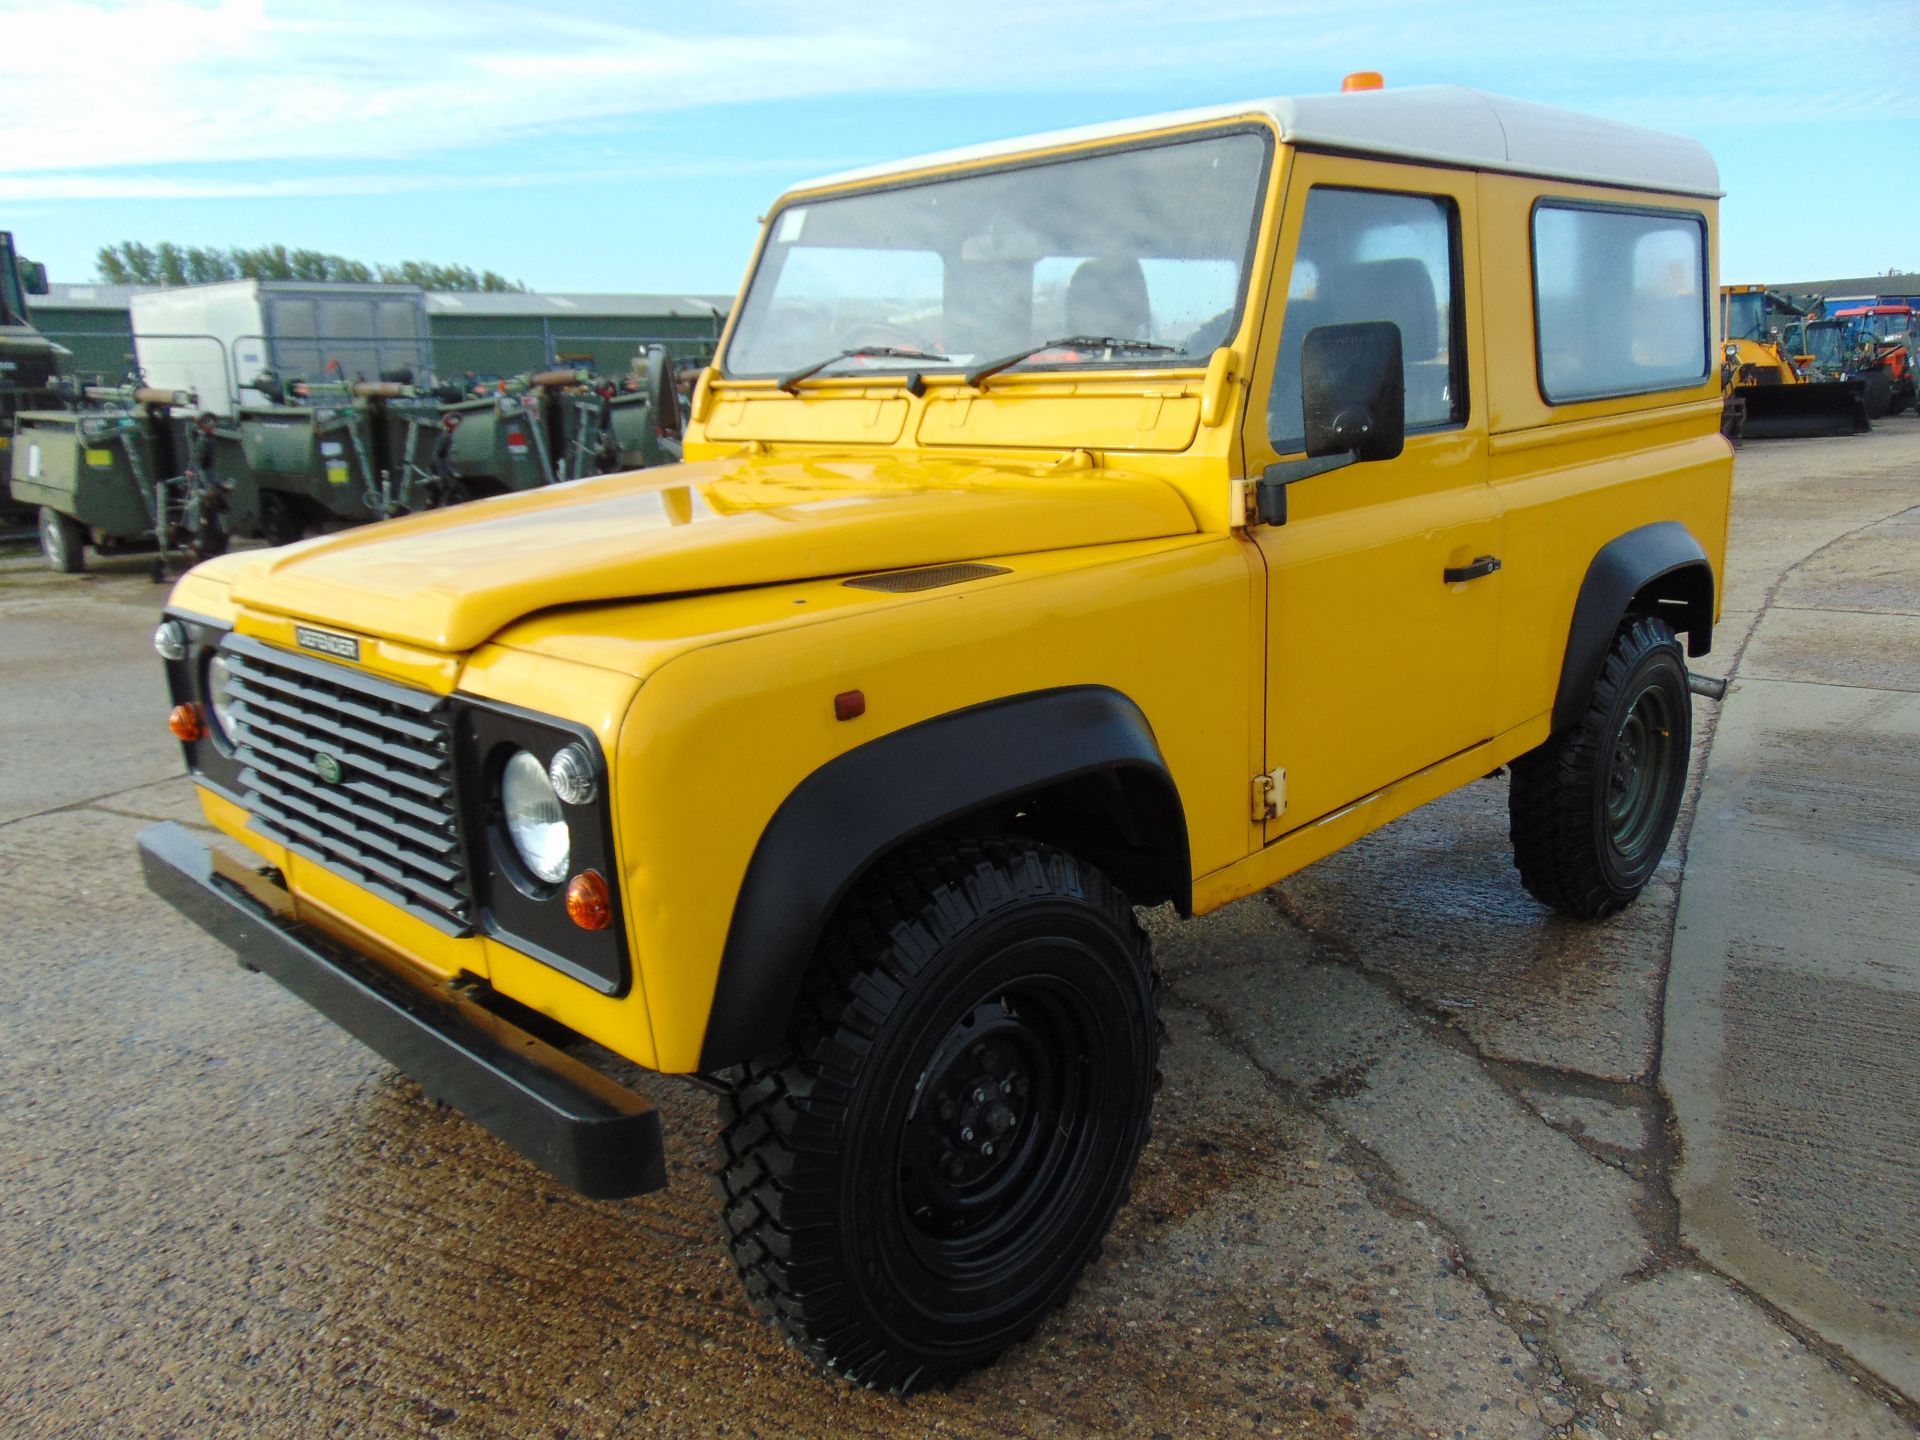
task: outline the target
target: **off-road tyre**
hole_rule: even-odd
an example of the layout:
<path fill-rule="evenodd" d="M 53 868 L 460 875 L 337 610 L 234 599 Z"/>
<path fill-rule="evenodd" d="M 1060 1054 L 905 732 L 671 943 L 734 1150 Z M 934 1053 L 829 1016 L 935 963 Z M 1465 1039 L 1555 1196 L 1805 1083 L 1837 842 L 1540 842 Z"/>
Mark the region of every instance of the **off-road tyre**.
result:
<path fill-rule="evenodd" d="M 79 522 L 47 506 L 38 509 L 37 526 L 41 551 L 49 567 L 59 573 L 79 573 L 85 569 L 87 531 Z"/>
<path fill-rule="evenodd" d="M 825 934 L 783 1049 L 734 1071 L 721 1101 L 717 1180 L 729 1253 L 751 1302 L 814 1361 L 862 1385 L 904 1393 L 953 1381 L 1027 1336 L 1067 1297 L 1124 1202 L 1149 1125 L 1161 1035 L 1150 947 L 1126 898 L 1101 873 L 1053 847 L 1015 839 L 918 845 L 886 861 L 853 892 Z"/>
<path fill-rule="evenodd" d="M 1581 719 L 1511 765 L 1510 830 L 1515 863 L 1527 892 L 1561 913 L 1584 919 L 1601 919 L 1630 903 L 1647 884 L 1666 849 L 1684 793 L 1691 741 L 1691 708 L 1684 654 L 1670 627 L 1660 619 L 1636 615 L 1623 624 L 1605 660 Z"/>

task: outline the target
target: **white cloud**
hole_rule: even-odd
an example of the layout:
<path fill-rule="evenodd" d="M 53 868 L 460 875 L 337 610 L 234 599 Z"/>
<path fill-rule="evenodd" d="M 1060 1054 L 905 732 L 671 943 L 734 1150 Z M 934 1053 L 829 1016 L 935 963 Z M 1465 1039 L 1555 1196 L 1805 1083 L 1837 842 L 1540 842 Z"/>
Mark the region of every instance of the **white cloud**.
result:
<path fill-rule="evenodd" d="M 979 109 L 982 138 L 1021 128 L 995 125 L 994 95 L 1052 90 L 1098 95 L 1101 112 L 1126 113 L 1116 99 L 1138 94 L 1146 111 L 1169 86 L 1210 97 L 1332 87 L 1346 68 L 1382 68 L 1390 79 L 1452 79 L 1661 125 L 1769 124 L 1805 119 L 1910 118 L 1920 114 L 1920 89 L 1883 80 L 1873 59 L 1913 34 L 1911 0 L 1810 7 L 1784 0 L 1618 0 L 1606 6 L 1448 0 L 1378 0 L 1363 13 L 1331 0 L 1165 4 L 1158 0 L 974 0 L 964 8 L 854 0 L 832 5 L 719 0 L 669 16 L 665 7 L 573 0 L 564 8 L 518 0 L 418 0 L 407 4 L 298 6 L 275 0 L 0 0 L 10 63 L 0 94 L 0 131 L 14 138 L 0 160 L 9 199 L 371 193 L 432 183 L 365 178 L 251 181 L 119 173 L 236 163 L 395 162 L 484 151 L 540 135 L 561 160 L 584 129 L 624 119 L 725 103 L 846 95 L 949 95 Z M 891 135 L 876 138 L 876 154 L 905 148 Z"/>
<path fill-rule="evenodd" d="M 204 173 L 34 172 L 12 175 L 0 173 L 0 202 L 8 202 L 8 216 L 19 214 L 12 201 L 180 201 L 223 199 L 267 200 L 300 197 L 376 196 L 451 190 L 517 189 L 535 185 L 594 185 L 622 179 L 670 179 L 721 174 L 789 175 L 794 168 L 791 159 L 748 161 L 676 160 L 533 169 L 478 175 L 410 172 L 316 175 L 261 179 L 216 176 Z M 842 157 L 815 161 L 820 170 L 850 163 Z"/>

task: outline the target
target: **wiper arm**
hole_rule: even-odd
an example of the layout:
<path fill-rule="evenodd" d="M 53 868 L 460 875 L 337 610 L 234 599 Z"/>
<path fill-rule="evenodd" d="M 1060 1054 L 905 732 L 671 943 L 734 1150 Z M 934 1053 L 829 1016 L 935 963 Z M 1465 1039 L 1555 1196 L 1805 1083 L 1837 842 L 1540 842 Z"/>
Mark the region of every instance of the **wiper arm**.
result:
<path fill-rule="evenodd" d="M 887 358 L 947 362 L 949 357 L 913 349 L 877 345 L 850 348 L 792 372 L 778 380 L 777 388 L 790 394 L 796 393 L 800 383 L 839 361 L 851 358 Z"/>
<path fill-rule="evenodd" d="M 965 376 L 966 384 L 978 388 L 985 379 L 1047 350 L 1056 348 L 1101 349 L 1140 353 L 1178 353 L 1179 347 L 1141 340 L 1102 336 L 1072 335 L 1048 340 L 1016 352 L 983 363 Z"/>

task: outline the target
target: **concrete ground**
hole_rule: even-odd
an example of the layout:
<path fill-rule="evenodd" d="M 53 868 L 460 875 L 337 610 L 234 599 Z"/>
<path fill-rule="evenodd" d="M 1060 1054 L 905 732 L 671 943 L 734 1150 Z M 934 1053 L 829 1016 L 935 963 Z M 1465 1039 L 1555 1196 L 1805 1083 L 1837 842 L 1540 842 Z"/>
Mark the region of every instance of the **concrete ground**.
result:
<path fill-rule="evenodd" d="M 0 1060 L 0 1436 L 1100 1435 L 1482 1437 L 1914 1437 L 1920 1194 L 1915 1168 L 1915 799 L 1920 422 L 1908 417 L 1854 439 L 1750 445 L 1739 454 L 1727 618 L 1707 671 L 1736 677 L 1729 703 L 1696 710 L 1696 800 L 1653 887 L 1623 915 L 1596 927 L 1553 919 L 1521 893 L 1507 855 L 1503 780 L 1471 785 L 1264 894 L 1194 923 L 1149 917 L 1167 983 L 1168 1080 L 1132 1202 L 1072 1302 L 1030 1342 L 955 1390 L 903 1403 L 826 1382 L 752 1318 L 721 1255 L 704 1168 L 712 1104 L 695 1089 L 658 1082 L 674 1160 L 670 1189 L 635 1203 L 581 1201 L 450 1113 L 262 977 L 246 974 L 139 886 L 131 840 L 151 818 L 194 820 L 147 641 L 159 595 L 132 558 L 83 579 L 45 575 L 24 552 L 0 561 L 0 893 L 5 895 Z"/>

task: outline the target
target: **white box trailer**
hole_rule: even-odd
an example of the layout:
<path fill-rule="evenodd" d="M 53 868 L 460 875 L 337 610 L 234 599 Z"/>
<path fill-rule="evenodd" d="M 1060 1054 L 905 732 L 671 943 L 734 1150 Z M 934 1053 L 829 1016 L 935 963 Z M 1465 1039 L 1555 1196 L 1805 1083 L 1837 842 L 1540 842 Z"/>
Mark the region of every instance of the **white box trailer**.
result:
<path fill-rule="evenodd" d="M 158 290 L 133 295 L 130 304 L 137 359 L 146 384 L 163 389 L 193 389 L 203 407 L 231 415 L 242 405 L 264 404 L 268 398 L 247 384 L 264 369 L 282 378 L 325 379 L 333 362 L 344 380 L 376 379 L 384 372 L 408 367 L 422 375 L 432 367 L 425 293 L 414 285 L 241 280 Z"/>

